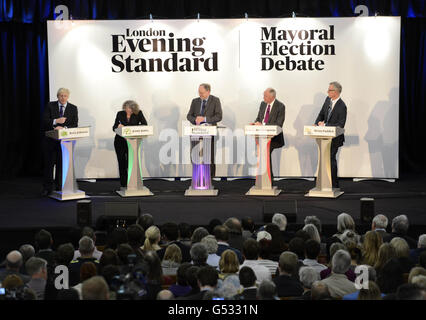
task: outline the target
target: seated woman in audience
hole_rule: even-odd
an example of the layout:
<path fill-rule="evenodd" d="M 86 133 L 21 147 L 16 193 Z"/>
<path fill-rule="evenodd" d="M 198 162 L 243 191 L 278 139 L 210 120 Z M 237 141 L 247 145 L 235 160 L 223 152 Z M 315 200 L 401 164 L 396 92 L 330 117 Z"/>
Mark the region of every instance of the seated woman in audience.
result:
<path fill-rule="evenodd" d="M 387 294 L 385 295 L 395 294 L 399 286 L 404 283 L 403 274 L 403 270 L 397 258 L 391 258 L 383 267 L 381 273 L 379 273 L 377 279 L 378 279 L 377 283 L 382 293 Z"/>
<path fill-rule="evenodd" d="M 141 249 L 145 251 L 145 252 L 150 251 L 158 251 L 162 249 L 159 245 L 160 239 L 161 241 L 161 236 L 160 229 L 156 226 L 150 226 L 145 232 L 145 240 L 144 244 Z"/>
<path fill-rule="evenodd" d="M 365 236 L 363 244 L 362 257 L 362 263 L 367 265 L 374 266 L 378 258 L 378 254 L 380 247 L 383 243 L 382 237 L 379 232 L 372 231 L 368 231 Z"/>
<path fill-rule="evenodd" d="M 321 251 L 320 249 L 320 254 L 326 254 L 326 244 L 324 243 L 322 243 L 320 234 L 317 228 L 314 224 L 307 224 L 303 227 L 303 231 L 304 231 L 309 234 L 310 239 L 317 241 L 320 245 Z"/>
<path fill-rule="evenodd" d="M 239 268 L 240 267 L 239 263 L 238 258 L 234 251 L 233 251 L 229 249 L 227 250 L 226 250 L 222 253 L 221 258 L 219 262 L 219 267 L 220 271 L 219 278 L 223 280 L 228 276 L 238 274 Z"/>
<path fill-rule="evenodd" d="M 216 253 L 218 249 L 218 244 L 216 238 L 212 235 L 206 235 L 201 241 L 201 243 L 205 245 L 207 249 L 208 253 L 207 264 L 217 269 L 219 269 L 219 265 L 220 257 Z"/>
<path fill-rule="evenodd" d="M 171 285 L 169 289 L 177 299 L 179 297 L 185 296 L 191 292 L 192 288 L 189 284 L 187 278 L 187 274 L 186 276 L 187 270 L 191 267 L 191 263 L 182 263 L 177 270 L 177 278 L 176 283 Z"/>
<path fill-rule="evenodd" d="M 359 293 L 358 294 L 358 300 L 382 300 L 382 295 L 380 291 L 380 289 L 376 283 L 372 281 L 369 281 L 368 284 L 368 289 L 360 289 Z"/>
<path fill-rule="evenodd" d="M 349 214 L 345 213 L 342 213 L 338 215 L 337 220 L 337 230 L 338 232 L 332 237 L 336 237 L 340 239 L 342 243 L 346 243 L 344 241 L 345 231 L 348 230 L 352 231 L 354 235 L 354 238 L 355 242 L 359 243 L 360 241 L 360 237 L 356 232 L 356 228 L 355 223 L 353 219 Z"/>
<path fill-rule="evenodd" d="M 396 257 L 395 249 L 389 244 L 391 243 L 383 243 L 380 247 L 378 252 L 378 256 L 376 261 L 374 265 L 377 275 L 380 275 L 385 264 L 391 259 Z"/>
<path fill-rule="evenodd" d="M 411 261 L 410 256 L 410 249 L 408 244 L 406 240 L 400 237 L 394 237 L 390 242 L 391 246 L 395 249 L 396 257 L 398 260 L 403 270 L 403 273 L 409 273 L 412 268 L 414 267 L 414 263 Z"/>
<path fill-rule="evenodd" d="M 425 269 L 421 267 L 415 267 L 413 268 L 412 268 L 409 274 L 408 279 L 408 283 L 412 283 L 414 277 L 419 275 L 424 276 L 426 276 L 426 269 Z"/>
<path fill-rule="evenodd" d="M 362 252 L 360 246 L 356 243 L 352 241 L 348 241 L 346 246 L 349 253 L 351 257 L 351 262 L 350 271 L 351 269 L 354 273 L 355 272 L 356 266 L 360 264 L 361 264 L 362 256 Z"/>
<path fill-rule="evenodd" d="M 182 255 L 181 250 L 176 244 L 172 244 L 167 247 L 167 248 L 164 255 L 162 263 L 163 274 L 166 276 L 171 275 L 176 275 L 179 267 L 182 261 Z"/>

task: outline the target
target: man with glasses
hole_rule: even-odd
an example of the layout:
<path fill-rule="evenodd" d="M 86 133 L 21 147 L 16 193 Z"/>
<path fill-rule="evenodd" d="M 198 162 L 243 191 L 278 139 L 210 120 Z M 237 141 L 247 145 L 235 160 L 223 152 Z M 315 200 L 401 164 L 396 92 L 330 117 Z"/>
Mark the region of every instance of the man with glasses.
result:
<path fill-rule="evenodd" d="M 346 120 L 347 114 L 347 108 L 345 102 L 339 97 L 342 91 L 342 87 L 340 83 L 336 82 L 330 82 L 328 90 L 328 95 L 315 122 L 315 125 L 322 126 L 336 126 L 344 128 Z M 331 147 L 331 166 L 332 188 L 339 188 L 339 184 L 337 176 L 337 162 L 336 157 L 338 150 L 344 143 L 345 139 L 343 134 L 342 134 L 332 140 Z"/>

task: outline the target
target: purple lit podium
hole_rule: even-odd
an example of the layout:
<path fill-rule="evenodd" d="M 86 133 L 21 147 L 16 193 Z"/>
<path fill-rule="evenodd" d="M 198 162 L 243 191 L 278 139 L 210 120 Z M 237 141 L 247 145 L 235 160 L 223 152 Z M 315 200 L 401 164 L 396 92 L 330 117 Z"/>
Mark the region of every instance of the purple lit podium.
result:
<path fill-rule="evenodd" d="M 114 130 L 120 136 L 126 139 L 128 147 L 128 178 L 127 187 L 121 187 L 120 191 L 115 191 L 122 197 L 150 196 L 154 195 L 148 188 L 143 185 L 142 170 L 141 163 L 142 165 L 142 157 L 141 153 L 142 147 L 142 140 L 148 136 L 153 135 L 153 126 L 148 126 L 139 125 L 137 126 L 125 126 Z"/>
<path fill-rule="evenodd" d="M 269 158 L 270 156 L 270 147 L 271 139 L 282 132 L 282 128 L 274 125 L 247 125 L 245 128 L 245 136 L 252 136 L 256 139 L 257 151 L 257 157 L 256 180 L 255 185 L 245 194 L 251 196 L 278 196 L 282 191 L 275 186 L 272 186 L 271 171 Z"/>
<path fill-rule="evenodd" d="M 90 136 L 90 127 L 80 127 L 76 128 L 67 128 L 48 131 L 44 134 L 50 138 L 60 141 L 62 156 L 62 174 L 61 191 L 54 191 L 49 197 L 53 198 L 60 201 L 72 200 L 88 198 L 84 191 L 78 190 L 78 188 L 75 177 L 74 162 L 74 150 L 76 141 L 79 139 L 85 138 Z"/>
<path fill-rule="evenodd" d="M 184 136 L 189 136 L 191 141 L 192 182 L 190 187 L 185 192 L 185 196 L 217 196 L 219 191 L 213 188 L 211 180 L 211 145 L 215 136 L 217 135 L 217 126 L 201 125 L 196 126 L 192 125 L 190 126 L 184 126 Z"/>

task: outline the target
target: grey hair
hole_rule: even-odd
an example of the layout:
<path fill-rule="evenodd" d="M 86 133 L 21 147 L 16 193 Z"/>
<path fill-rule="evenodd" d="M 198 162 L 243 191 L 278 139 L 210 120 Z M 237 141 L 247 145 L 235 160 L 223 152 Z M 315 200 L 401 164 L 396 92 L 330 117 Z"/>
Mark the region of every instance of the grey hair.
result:
<path fill-rule="evenodd" d="M 222 285 L 218 288 L 217 292 L 220 296 L 225 298 L 226 299 L 231 299 L 239 293 L 240 293 L 241 289 L 241 286 L 238 275 L 229 275 L 223 280 Z"/>
<path fill-rule="evenodd" d="M 386 229 L 388 224 L 388 219 L 385 215 L 379 214 L 373 218 L 372 222 L 375 224 L 376 228 L 379 228 Z"/>
<path fill-rule="evenodd" d="M 191 259 L 192 259 L 194 263 L 204 263 L 207 261 L 208 255 L 207 247 L 202 243 L 196 243 L 191 247 L 190 252 Z"/>
<path fill-rule="evenodd" d="M 108 285 L 105 280 L 102 276 L 94 276 L 89 279 L 85 280 L 82 285 L 82 296 L 83 300 L 108 300 L 109 296 L 109 290 Z"/>
<path fill-rule="evenodd" d="M 79 250 L 82 255 L 84 255 L 89 254 L 93 252 L 95 248 L 94 244 L 93 239 L 87 236 L 83 236 L 79 241 Z"/>
<path fill-rule="evenodd" d="M 123 103 L 122 109 L 125 110 L 126 106 L 127 107 L 131 109 L 133 114 L 137 115 L 139 112 L 139 106 L 136 101 L 130 100 L 128 100 Z"/>
<path fill-rule="evenodd" d="M 9 252 L 7 256 L 6 257 L 6 266 L 11 269 L 16 269 L 21 267 L 23 262 L 23 258 L 21 253 L 19 251 L 15 250 L 10 252 Z"/>
<path fill-rule="evenodd" d="M 212 235 L 206 235 L 201 241 L 201 243 L 205 245 L 209 254 L 213 254 L 217 252 L 218 246 L 218 244 L 216 238 Z"/>
<path fill-rule="evenodd" d="M 411 283 L 419 287 L 420 289 L 425 290 L 426 290 L 426 276 L 424 275 L 417 275 L 413 277 Z"/>
<path fill-rule="evenodd" d="M 390 241 L 390 245 L 395 249 L 396 257 L 398 258 L 405 257 L 409 257 L 410 253 L 410 249 L 408 244 L 406 240 L 400 237 L 395 237 Z"/>
<path fill-rule="evenodd" d="M 341 249 L 336 252 L 333 256 L 332 261 L 332 269 L 333 273 L 339 274 L 343 274 L 346 273 L 349 268 L 351 264 L 351 258 L 350 254 L 346 251 Z"/>
<path fill-rule="evenodd" d="M 318 242 L 319 243 L 321 243 L 321 239 L 318 231 L 315 225 L 311 224 L 308 224 L 303 227 L 303 231 L 307 232 L 309 234 L 310 238 Z"/>
<path fill-rule="evenodd" d="M 66 88 L 59 88 L 57 92 L 57 96 L 58 98 L 61 93 L 66 93 L 69 97 L 70 93 L 70 90 Z"/>
<path fill-rule="evenodd" d="M 343 244 L 339 242 L 334 242 L 336 243 L 332 243 L 329 250 L 330 256 L 331 259 L 337 251 L 340 250 L 346 250 L 346 246 Z"/>
<path fill-rule="evenodd" d="M 337 220 L 337 228 L 338 232 L 343 233 L 346 229 L 355 230 L 355 223 L 353 219 L 349 214 L 345 213 L 342 213 L 338 215 Z"/>
<path fill-rule="evenodd" d="M 200 88 L 201 86 L 207 91 L 211 91 L 211 85 L 207 83 L 204 83 L 200 84 Z"/>
<path fill-rule="evenodd" d="M 408 217 L 405 215 L 398 215 L 400 216 L 396 216 L 392 221 L 392 231 L 396 232 L 397 233 L 401 233 L 405 234 L 408 231 L 409 225 Z"/>
<path fill-rule="evenodd" d="M 322 231 L 322 225 L 320 219 L 316 216 L 306 216 L 304 220 L 304 224 L 307 225 L 307 224 L 311 224 L 315 225 L 319 233 L 323 232 Z"/>
<path fill-rule="evenodd" d="M 276 90 L 272 88 L 268 88 L 268 91 L 275 99 L 276 95 Z"/>
<path fill-rule="evenodd" d="M 423 234 L 419 236 L 418 243 L 418 248 L 426 248 L 426 234 Z"/>
<path fill-rule="evenodd" d="M 285 215 L 281 213 L 275 213 L 272 218 L 272 223 L 278 226 L 281 231 L 285 231 L 287 226 L 287 219 Z"/>
<path fill-rule="evenodd" d="M 24 262 L 25 261 L 27 261 L 27 260 L 35 255 L 35 250 L 33 246 L 29 244 L 24 244 L 19 248 L 19 252 L 22 254 Z"/>
<path fill-rule="evenodd" d="M 203 227 L 199 227 L 194 230 L 191 238 L 191 242 L 193 243 L 197 243 L 201 241 L 205 236 L 209 235 L 209 233 L 207 229 Z"/>
<path fill-rule="evenodd" d="M 340 239 L 346 247 L 347 246 L 349 242 L 353 242 L 358 243 L 359 238 L 358 235 L 352 230 L 348 229 L 343 232 L 343 233 L 340 237 Z"/>
<path fill-rule="evenodd" d="M 241 223 L 239 219 L 234 217 L 230 217 L 232 218 L 228 218 L 223 225 L 227 227 L 230 231 L 241 232 L 242 230 L 242 228 Z"/>
<path fill-rule="evenodd" d="M 173 294 L 170 290 L 161 290 L 157 295 L 156 300 L 173 300 L 175 298 Z"/>
<path fill-rule="evenodd" d="M 335 81 L 329 83 L 330 85 L 334 85 L 333 86 L 339 93 L 339 95 L 342 91 L 342 86 L 339 82 Z"/>
<path fill-rule="evenodd" d="M 269 280 L 263 280 L 259 286 L 257 292 L 259 299 L 274 299 L 276 296 L 276 287 L 275 283 Z"/>
<path fill-rule="evenodd" d="M 314 268 L 310 267 L 301 267 L 299 271 L 299 275 L 300 281 L 303 285 L 306 288 L 311 289 L 313 283 L 320 280 L 320 276 L 319 274 Z"/>
<path fill-rule="evenodd" d="M 27 273 L 31 276 L 38 273 L 47 268 L 47 261 L 44 259 L 36 257 L 31 257 L 25 264 L 25 268 Z"/>

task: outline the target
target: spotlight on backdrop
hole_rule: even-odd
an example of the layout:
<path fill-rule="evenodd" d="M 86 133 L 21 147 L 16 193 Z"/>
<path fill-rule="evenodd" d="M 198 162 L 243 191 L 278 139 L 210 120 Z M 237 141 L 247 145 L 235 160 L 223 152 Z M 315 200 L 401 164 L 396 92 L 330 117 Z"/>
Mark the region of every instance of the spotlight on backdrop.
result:
<path fill-rule="evenodd" d="M 360 199 L 360 214 L 361 222 L 364 224 L 371 224 L 372 221 L 375 214 L 374 198 L 367 198 L 365 197 Z"/>

